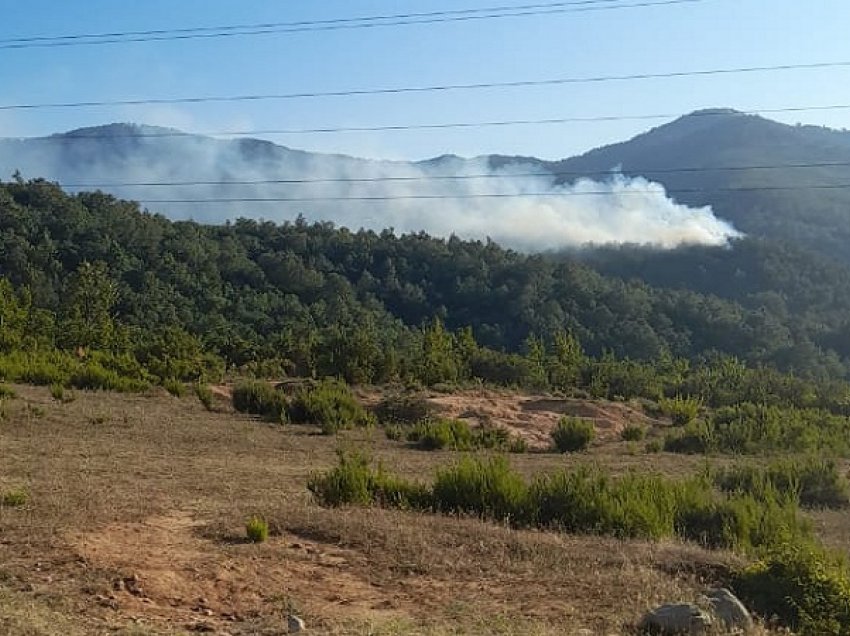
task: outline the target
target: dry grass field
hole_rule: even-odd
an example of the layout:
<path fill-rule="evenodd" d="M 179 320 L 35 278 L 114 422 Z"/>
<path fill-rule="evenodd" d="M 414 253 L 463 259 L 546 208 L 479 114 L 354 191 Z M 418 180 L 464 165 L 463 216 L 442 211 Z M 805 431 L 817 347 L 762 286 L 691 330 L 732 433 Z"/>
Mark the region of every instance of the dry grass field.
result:
<path fill-rule="evenodd" d="M 624 634 L 653 603 L 691 600 L 741 561 L 733 555 L 675 543 L 648 543 L 513 530 L 477 520 L 376 509 L 323 509 L 312 502 L 305 485 L 309 472 L 334 465 L 338 447 L 363 447 L 397 473 L 424 479 L 453 458 L 453 453 L 416 451 L 385 439 L 380 429 L 324 438 L 308 428 L 270 425 L 233 412 L 220 395 L 217 412 L 207 412 L 194 396 L 178 399 L 162 393 L 142 396 L 76 392 L 71 403 L 54 402 L 47 389 L 16 386 L 17 398 L 6 402 L 0 420 L 0 493 L 21 487 L 30 494 L 25 506 L 0 506 L 0 634 L 37 636 L 105 634 L 135 635 L 208 633 L 234 636 L 287 633 L 286 615 L 295 611 L 315 634 Z M 597 462 L 617 471 L 650 469 L 678 475 L 700 470 L 705 459 L 646 453 L 604 433 L 590 453 L 577 457 L 537 453 L 511 456 L 511 462 L 529 475 L 573 462 Z M 524 409 L 515 395 L 475 394 L 437 398 L 448 409 L 491 412 L 490 420 L 504 418 L 539 441 L 541 421 L 564 406 L 555 403 Z M 850 545 L 846 512 L 819 514 L 817 522 L 827 542 L 843 548 Z M 270 521 L 271 537 L 262 545 L 245 542 L 245 520 L 258 514 Z M 632 417 L 622 405 L 585 405 L 611 416 L 604 427 L 617 428 L 613 416 Z M 516 410 L 539 415 L 522 421 Z"/>

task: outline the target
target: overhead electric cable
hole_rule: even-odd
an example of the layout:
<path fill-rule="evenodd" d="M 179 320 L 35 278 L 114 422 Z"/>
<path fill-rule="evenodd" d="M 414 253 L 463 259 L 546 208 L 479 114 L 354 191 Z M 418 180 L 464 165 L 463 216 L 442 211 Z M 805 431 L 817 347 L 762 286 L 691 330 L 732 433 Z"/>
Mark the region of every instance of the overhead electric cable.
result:
<path fill-rule="evenodd" d="M 299 203 L 312 202 L 330 202 L 359 201 L 366 202 L 408 200 L 480 199 L 506 198 L 590 196 L 608 196 L 626 194 L 657 194 L 659 189 L 626 189 L 614 193 L 608 190 L 588 191 L 571 191 L 565 192 L 553 191 L 526 193 L 484 193 L 447 195 L 443 194 L 352 196 L 290 197 L 259 197 L 180 199 L 142 199 L 138 201 L 147 204 L 183 204 L 293 202 Z M 663 189 L 665 194 L 687 194 L 712 192 L 719 193 L 805 190 L 812 189 L 825 190 L 850 189 L 850 183 L 845 184 L 833 184 L 790 186 L 764 186 L 742 187 Z"/>
<path fill-rule="evenodd" d="M 728 111 L 718 110 L 697 111 L 684 115 L 680 113 L 668 113 L 551 118 L 539 119 L 522 119 L 413 124 L 394 124 L 370 126 L 348 126 L 305 128 L 276 128 L 188 132 L 176 130 L 161 130 L 142 132 L 112 132 L 94 133 L 76 132 L 38 137 L 18 138 L 31 142 L 47 142 L 95 139 L 134 138 L 171 138 L 204 136 L 211 137 L 240 137 L 256 135 L 292 135 L 360 132 L 384 132 L 441 129 L 492 127 L 504 127 L 522 125 L 551 125 L 573 123 L 588 123 L 672 119 L 682 117 L 716 117 L 740 115 L 758 115 L 839 110 L 850 110 L 850 104 L 835 104 L 833 105 L 807 106 Z"/>
<path fill-rule="evenodd" d="M 356 29 L 498 19 L 516 17 L 613 10 L 697 3 L 707 0 L 646 0 L 639 2 L 629 2 L 625 0 L 578 0 L 575 1 L 428 12 L 395 14 L 297 22 L 282 22 L 173 29 L 162 29 L 91 34 L 77 34 L 53 36 L 32 36 L 11 38 L 0 40 L 0 49 L 24 49 L 164 41 L 202 39 Z"/>
<path fill-rule="evenodd" d="M 693 77 L 801 70 L 811 70 L 850 67 L 850 61 L 823 62 L 723 68 L 683 71 L 580 77 L 551 78 L 536 80 L 517 80 L 513 81 L 378 88 L 291 93 L 157 98 L 18 104 L 0 105 L 0 111 L 58 108 L 79 108 L 109 106 L 122 106 L 236 102 L 378 95 L 512 88 L 522 88 L 563 85 Z"/>
<path fill-rule="evenodd" d="M 511 179 L 515 178 L 617 176 L 620 172 L 610 170 L 578 171 L 545 170 L 533 172 L 516 172 L 496 173 L 396 176 L 335 178 L 287 179 L 225 180 L 119 182 L 58 183 L 61 187 L 78 189 L 87 188 L 164 187 L 215 186 L 292 185 L 302 185 L 336 183 L 372 183 L 395 182 L 446 181 L 458 181 L 484 179 Z M 850 167 L 850 161 L 823 162 L 702 167 L 654 168 L 631 168 L 625 171 L 628 175 L 686 174 L 712 172 L 800 169 L 808 169 L 830 167 Z M 43 185 L 54 185 L 48 181 Z M 415 169 L 415 164 L 411 164 L 411 168 Z"/>

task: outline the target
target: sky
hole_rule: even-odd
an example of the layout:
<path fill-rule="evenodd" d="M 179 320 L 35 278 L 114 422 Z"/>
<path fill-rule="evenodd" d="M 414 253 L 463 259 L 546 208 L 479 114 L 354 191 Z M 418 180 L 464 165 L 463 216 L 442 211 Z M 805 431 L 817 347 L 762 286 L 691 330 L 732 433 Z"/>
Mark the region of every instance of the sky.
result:
<path fill-rule="evenodd" d="M 48 48 L 0 49 L 0 106 L 62 102 L 330 91 L 656 73 L 754 66 L 850 61 L 846 28 L 850 21 L 850 3 L 845 0 L 706 0 L 688 3 L 456 22 L 175 41 L 162 41 Z M 169 126 L 192 132 L 268 129 L 431 124 L 525 119 L 680 114 L 712 106 L 754 110 L 850 104 L 850 66 L 838 68 L 481 90 L 220 103 L 0 110 L 0 137 L 36 136 L 118 121 Z M 2 0 L 5 18 L 0 24 L 0 40 L 26 37 L 276 22 L 313 21 L 378 15 L 531 4 L 534 0 L 324 0 L 317 2 L 286 0 L 88 0 L 84 2 L 29 0 L 25 3 Z M 666 120 L 657 119 L 433 130 L 257 135 L 294 148 L 378 158 L 421 159 L 448 153 L 467 156 L 495 153 L 557 159 L 628 138 Z M 769 116 L 780 121 L 850 128 L 850 108 Z M 642 0 L 616 0 L 636 5 Z"/>

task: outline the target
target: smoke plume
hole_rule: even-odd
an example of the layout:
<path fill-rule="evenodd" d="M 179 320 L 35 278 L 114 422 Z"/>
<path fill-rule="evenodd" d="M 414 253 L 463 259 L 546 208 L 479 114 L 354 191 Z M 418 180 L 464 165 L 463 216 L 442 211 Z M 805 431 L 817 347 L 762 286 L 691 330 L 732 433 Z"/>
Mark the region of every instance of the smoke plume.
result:
<path fill-rule="evenodd" d="M 19 169 L 25 178 L 42 177 L 65 184 L 95 184 L 114 195 L 141 202 L 146 208 L 172 217 L 216 224 L 243 216 L 281 222 L 302 216 L 309 221 L 327 221 L 353 229 L 394 230 L 397 234 L 424 231 L 435 236 L 455 235 L 467 239 L 491 239 L 503 245 L 528 252 L 607 244 L 632 244 L 671 248 L 686 244 L 723 245 L 738 234 L 732 226 L 716 217 L 710 207 L 692 208 L 675 202 L 659 183 L 617 175 L 601 180 L 580 179 L 570 184 L 557 184 L 554 177 L 532 162 L 514 162 L 494 170 L 486 157 L 467 160 L 448 156 L 418 163 L 377 161 L 302 152 L 258 140 L 225 141 L 193 136 L 161 136 L 162 129 L 116 125 L 96 129 L 97 135 L 83 131 L 48 138 L 0 141 L 0 169 L 6 176 Z"/>

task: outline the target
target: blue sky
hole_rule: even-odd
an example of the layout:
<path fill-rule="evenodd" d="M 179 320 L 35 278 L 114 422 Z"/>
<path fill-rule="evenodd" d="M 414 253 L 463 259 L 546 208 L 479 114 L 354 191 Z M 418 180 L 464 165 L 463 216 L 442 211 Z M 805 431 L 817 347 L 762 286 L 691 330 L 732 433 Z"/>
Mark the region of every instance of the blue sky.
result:
<path fill-rule="evenodd" d="M 842 0 L 704 0 L 700 3 L 455 23 L 201 40 L 0 51 L 1 104 L 316 91 L 696 70 L 701 69 L 850 60 L 850 2 Z M 530 88 L 404 95 L 347 97 L 247 103 L 0 111 L 0 136 L 31 136 L 115 121 L 168 125 L 191 131 L 419 124 L 465 121 L 684 113 L 700 108 L 725 106 L 746 110 L 850 103 L 850 67 L 832 69 Z M 0 30 L 0 38 L 323 19 L 531 3 L 527 0 L 324 0 L 317 2 L 286 0 L 173 0 L 64 2 L 57 0 L 33 0 L 8 6 Z M 615 122 L 450 130 L 266 136 L 290 147 L 375 157 L 420 159 L 449 152 L 466 156 L 494 153 L 563 157 L 635 135 L 655 122 Z M 771 117 L 782 120 L 850 128 L 850 109 Z"/>

